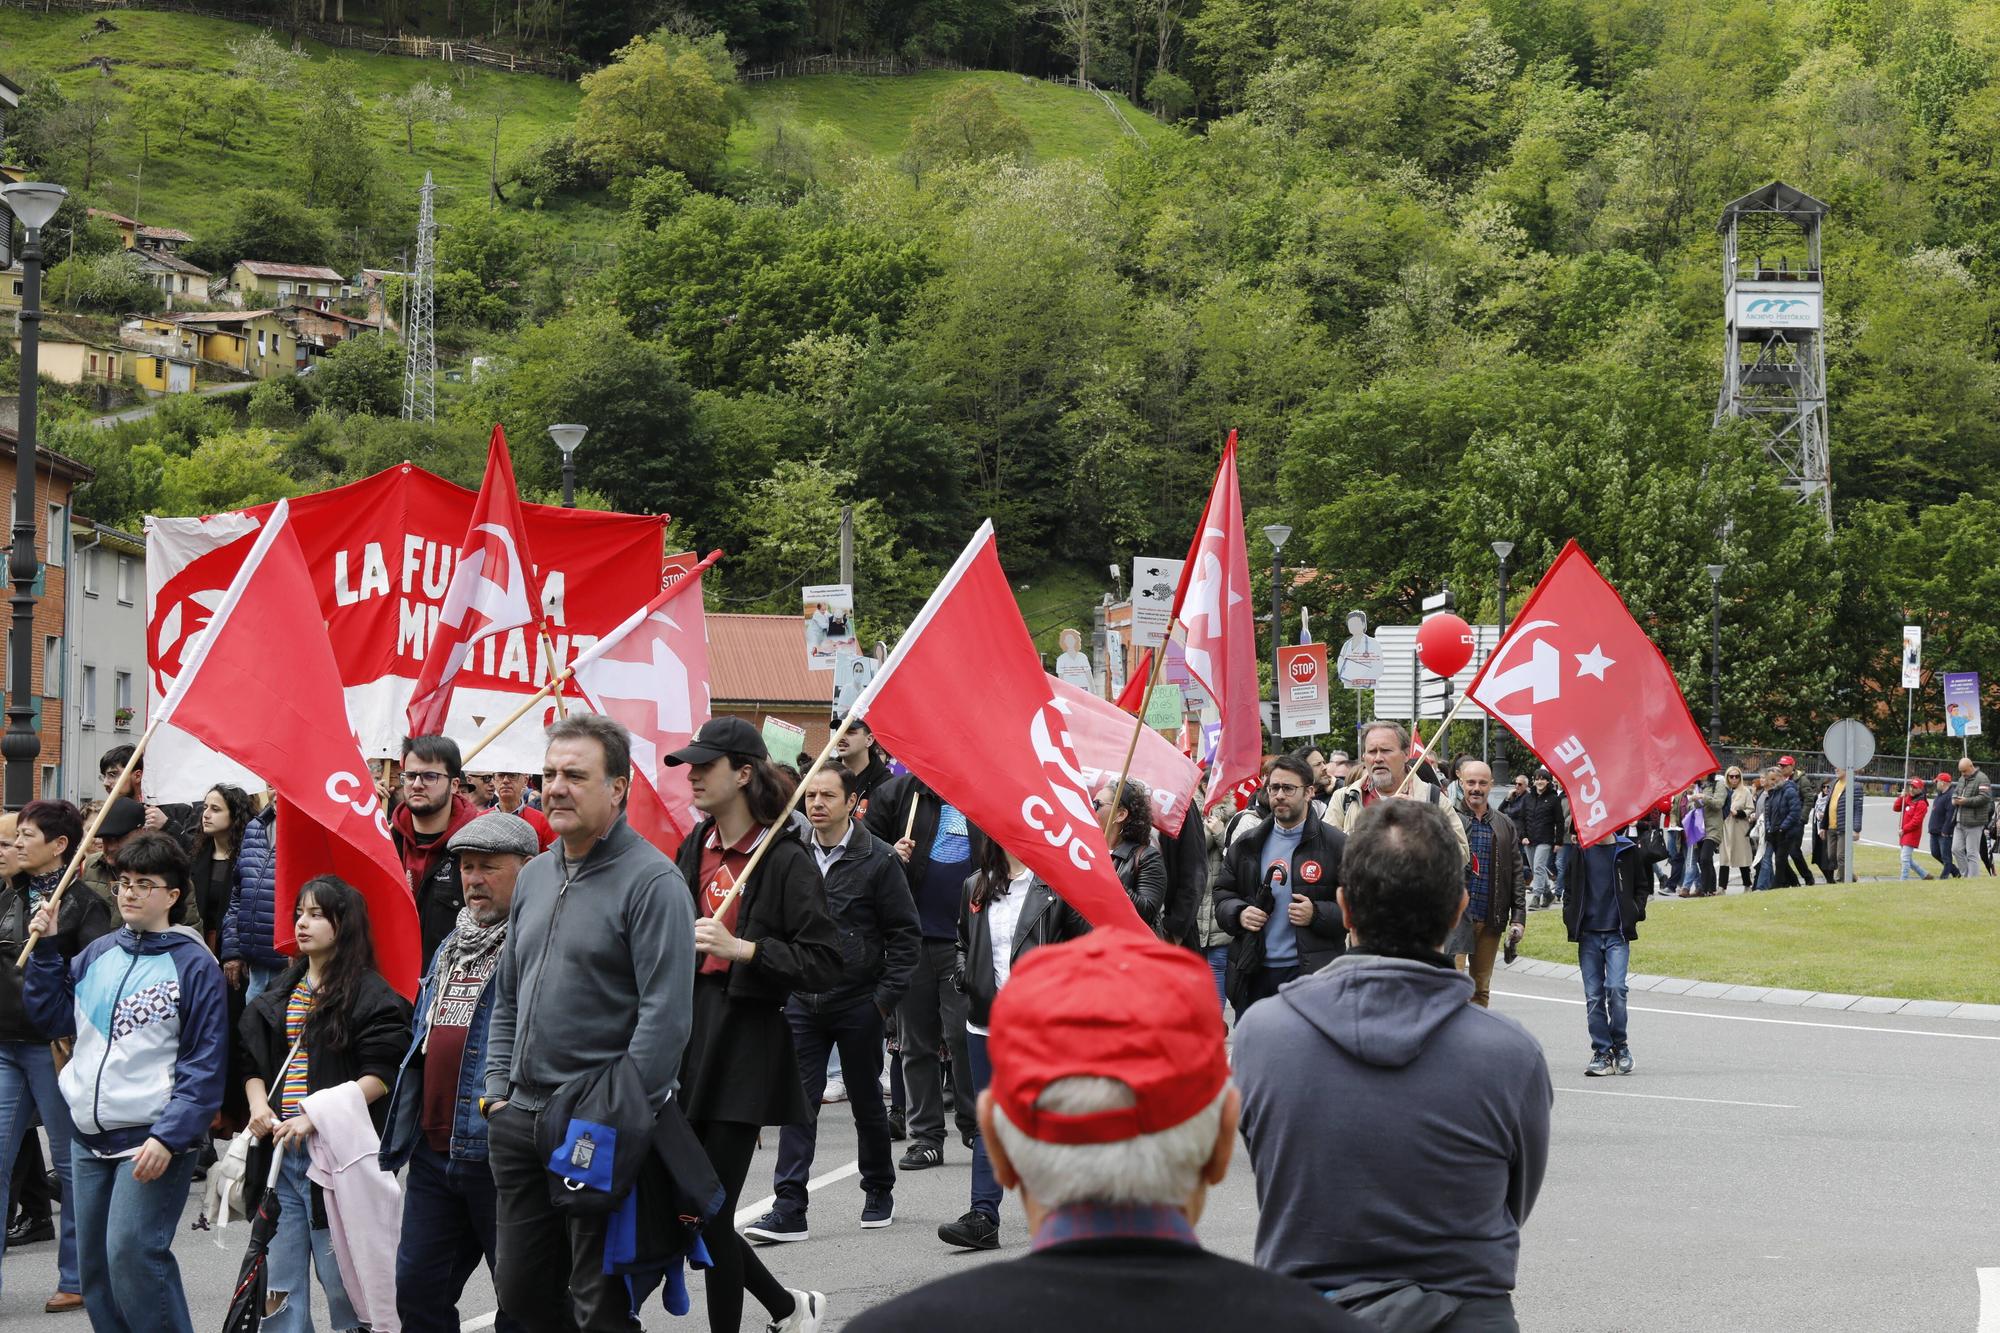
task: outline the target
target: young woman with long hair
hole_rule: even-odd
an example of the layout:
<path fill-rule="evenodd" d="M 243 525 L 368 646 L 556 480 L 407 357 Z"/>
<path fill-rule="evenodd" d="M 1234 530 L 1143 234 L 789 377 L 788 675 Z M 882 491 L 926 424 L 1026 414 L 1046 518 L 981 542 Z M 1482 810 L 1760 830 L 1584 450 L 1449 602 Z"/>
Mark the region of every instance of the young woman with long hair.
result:
<path fill-rule="evenodd" d="M 265 1333 L 312 1333 L 308 1269 L 316 1269 L 336 1330 L 358 1328 L 357 1297 L 363 1310 L 393 1310 L 394 1290 L 349 1293 L 344 1283 L 330 1230 L 316 1225 L 327 1209 L 315 1203 L 321 1189 L 307 1178 L 309 1140 L 317 1128 L 301 1105 L 310 1095 L 355 1083 L 379 1134 L 386 1112 L 386 1097 L 407 1044 L 412 1008 L 378 972 L 365 899 L 338 876 L 322 875 L 301 886 L 293 919 L 299 959 L 247 1007 L 239 1026 L 251 1129 L 283 1157 L 276 1185 L 281 1205 L 279 1226 L 270 1248 Z M 392 1257 L 396 1236 L 385 1238 Z"/>
<path fill-rule="evenodd" d="M 200 832 L 194 845 L 189 867 L 189 892 L 196 906 L 211 952 L 218 952 L 221 931 L 235 881 L 236 860 L 245 827 L 257 812 L 251 798 L 239 787 L 220 784 L 208 789 L 199 812 Z"/>
<path fill-rule="evenodd" d="M 705 1278 L 712 1333 L 737 1333 L 746 1291 L 768 1310 L 771 1329 L 786 1333 L 817 1327 L 826 1302 L 818 1292 L 788 1288 L 774 1278 L 733 1223 L 761 1125 L 805 1124 L 808 1120 L 785 1004 L 793 990 L 816 992 L 834 985 L 843 969 L 836 926 L 828 911 L 822 879 L 804 843 L 775 826 L 794 786 L 772 763 L 759 734 L 741 719 L 721 718 L 704 725 L 690 745 L 668 757 L 668 764 L 687 764 L 694 803 L 704 817 L 681 846 L 677 862 L 695 897 L 697 965 L 691 1031 L 680 1071 L 681 1103 L 723 1186 L 727 1199 L 703 1235 L 713 1263 Z M 723 905 L 756 848 L 767 838 L 771 844 L 740 894 Z"/>

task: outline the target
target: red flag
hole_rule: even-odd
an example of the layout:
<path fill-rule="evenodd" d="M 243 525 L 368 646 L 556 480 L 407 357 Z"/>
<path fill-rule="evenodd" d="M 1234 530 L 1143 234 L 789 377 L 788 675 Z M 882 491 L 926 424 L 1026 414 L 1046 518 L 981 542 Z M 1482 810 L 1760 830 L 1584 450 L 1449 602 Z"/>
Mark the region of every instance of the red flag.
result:
<path fill-rule="evenodd" d="M 1187 669 L 1215 701 L 1222 725 L 1204 808 L 1213 808 L 1240 781 L 1258 775 L 1262 753 L 1257 650 L 1246 541 L 1236 463 L 1236 431 L 1230 431 L 1203 518 L 1184 565 L 1174 603 L 1174 617 L 1184 628 Z"/>
<path fill-rule="evenodd" d="M 196 644 L 185 652 L 158 715 L 268 782 L 278 800 L 278 879 L 276 948 L 291 951 L 291 911 L 300 883 L 318 874 L 337 873 L 360 890 L 368 904 L 380 971 L 404 996 L 415 997 L 422 948 L 416 914 L 372 775 L 348 724 L 340 675 L 305 560 L 289 524 L 289 505 L 280 501 L 266 519 Z"/>
<path fill-rule="evenodd" d="M 1022 860 L 1094 926 L 1145 929 L 1114 872 L 1070 732 L 1072 707 L 1053 692 L 997 557 L 990 521 L 982 525 L 853 708 L 898 759 L 964 816 Z"/>
<path fill-rule="evenodd" d="M 1137 746 L 1133 746 L 1134 717 L 1092 694 L 1050 675 L 1050 687 L 1056 698 L 1069 704 L 1068 731 L 1088 790 L 1094 792 L 1102 785 L 1116 780 L 1131 752 L 1130 777 L 1146 786 L 1153 799 L 1152 823 L 1167 834 L 1178 836 L 1200 782 L 1200 769 L 1183 750 L 1152 727 L 1140 726 Z"/>
<path fill-rule="evenodd" d="M 1115 701 L 1118 708 L 1135 717 L 1142 713 L 1148 682 L 1150 677 L 1154 650 L 1149 648 L 1143 651 L 1137 661 L 1135 670 L 1129 677 L 1126 685 Z"/>
<path fill-rule="evenodd" d="M 503 429 L 497 423 L 490 436 L 488 461 L 482 484 L 406 714 L 411 735 L 442 734 L 456 679 L 473 646 L 484 638 L 540 623 L 541 598 L 527 546 L 526 529 Z"/>
<path fill-rule="evenodd" d="M 1581 845 L 1587 847 L 1614 834 L 1659 802 L 1718 769 L 1717 762 L 1688 708 L 1671 669 L 1615 591 L 1573 540 L 1565 546 L 1469 689 L 1470 698 L 1511 730 L 1549 767 L 1568 794 Z"/>
<path fill-rule="evenodd" d="M 721 556 L 719 551 L 712 553 L 580 656 L 575 663 L 575 679 L 589 708 L 622 724 L 631 735 L 633 778 L 627 798 L 627 819 L 636 832 L 672 858 L 696 822 L 686 766 L 662 767 L 661 757 L 687 743 L 710 715 L 710 680 L 701 573 Z"/>

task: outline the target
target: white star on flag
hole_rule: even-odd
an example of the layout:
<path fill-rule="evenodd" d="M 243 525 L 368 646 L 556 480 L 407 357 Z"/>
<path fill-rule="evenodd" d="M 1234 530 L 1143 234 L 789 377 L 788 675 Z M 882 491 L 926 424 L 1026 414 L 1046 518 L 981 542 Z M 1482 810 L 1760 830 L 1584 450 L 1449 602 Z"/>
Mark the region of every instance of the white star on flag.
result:
<path fill-rule="evenodd" d="M 1593 676 L 1602 682 L 1606 668 L 1615 664 L 1615 660 L 1603 655 L 1601 643 L 1594 646 L 1588 653 L 1576 655 L 1578 662 L 1578 678 L 1587 675 Z"/>

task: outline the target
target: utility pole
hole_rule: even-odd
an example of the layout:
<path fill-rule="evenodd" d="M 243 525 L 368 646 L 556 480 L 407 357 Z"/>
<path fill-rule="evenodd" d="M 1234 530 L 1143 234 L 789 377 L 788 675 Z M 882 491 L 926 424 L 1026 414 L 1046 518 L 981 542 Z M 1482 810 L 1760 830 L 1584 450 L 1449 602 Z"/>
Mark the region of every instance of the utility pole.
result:
<path fill-rule="evenodd" d="M 839 582 L 849 587 L 851 595 L 853 579 L 853 505 L 843 505 L 841 511 L 839 538 Z"/>

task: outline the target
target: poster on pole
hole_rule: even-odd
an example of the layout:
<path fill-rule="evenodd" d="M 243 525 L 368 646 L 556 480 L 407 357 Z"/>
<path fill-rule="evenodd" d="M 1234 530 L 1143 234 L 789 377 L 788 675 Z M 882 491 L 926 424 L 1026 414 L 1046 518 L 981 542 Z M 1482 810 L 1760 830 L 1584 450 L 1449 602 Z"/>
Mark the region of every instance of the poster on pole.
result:
<path fill-rule="evenodd" d="M 1156 647 L 1165 636 L 1171 620 L 1174 599 L 1185 560 L 1179 559 L 1138 557 L 1133 560 L 1132 604 L 1132 642 L 1135 647 Z"/>
<path fill-rule="evenodd" d="M 1346 621 L 1349 637 L 1341 646 L 1337 661 L 1338 675 L 1344 687 L 1355 691 L 1374 688 L 1383 670 L 1382 652 L 1376 639 L 1369 635 L 1366 615 L 1358 609 L 1348 614 Z"/>
<path fill-rule="evenodd" d="M 1921 627 L 1907 624 L 1903 629 L 1902 670 L 1902 689 L 1913 690 L 1920 687 Z"/>
<path fill-rule="evenodd" d="M 1057 658 L 1055 675 L 1066 683 L 1086 692 L 1091 691 L 1094 671 L 1090 657 L 1083 650 L 1082 632 L 1072 627 L 1061 630 L 1058 640 L 1061 651 Z"/>
<path fill-rule="evenodd" d="M 1979 674 L 1974 672 L 1956 673 L 1948 672 L 1943 674 L 1946 725 L 1948 734 L 1954 738 L 1976 737 L 1983 734 L 1979 693 Z"/>
<path fill-rule="evenodd" d="M 803 589 L 804 638 L 808 668 L 815 671 L 833 671 L 837 660 L 842 654 L 859 654 L 859 648 L 853 617 L 852 585 L 834 585 L 806 585 Z"/>
<path fill-rule="evenodd" d="M 806 735 L 805 728 L 780 718 L 767 715 L 762 721 L 761 736 L 773 762 L 796 766 L 803 751 Z"/>
<path fill-rule="evenodd" d="M 1280 647 L 1278 654 L 1280 678 L 1278 691 L 1280 735 L 1285 738 L 1326 734 L 1331 730 L 1326 644 Z"/>

